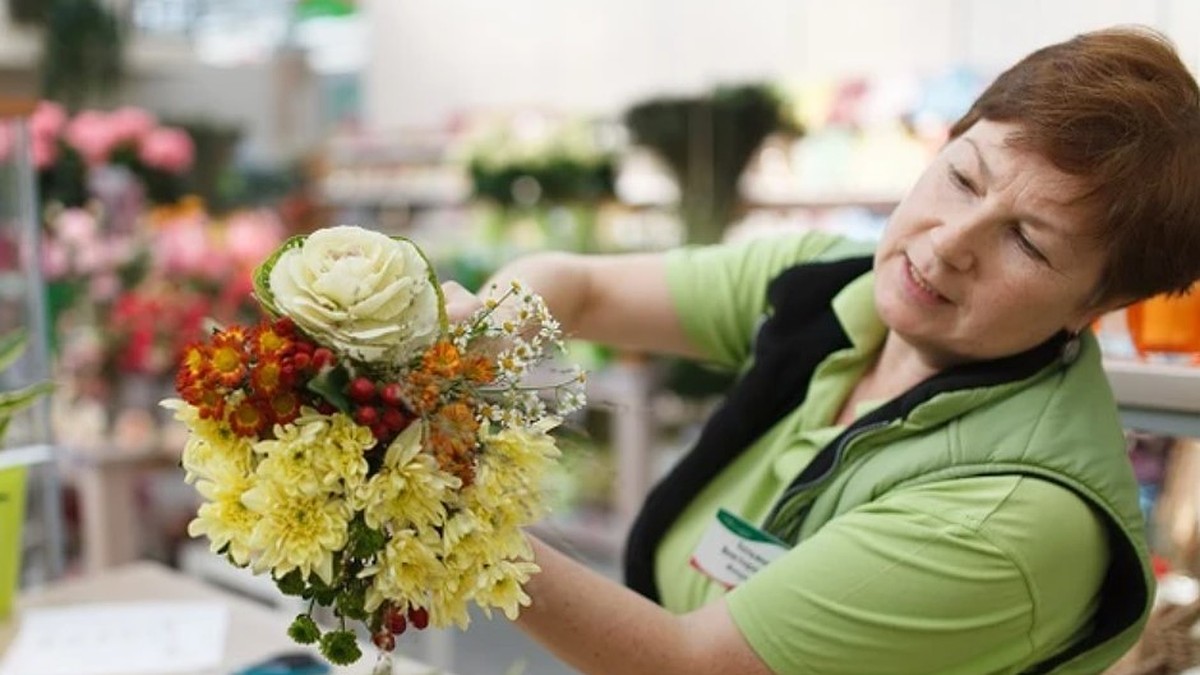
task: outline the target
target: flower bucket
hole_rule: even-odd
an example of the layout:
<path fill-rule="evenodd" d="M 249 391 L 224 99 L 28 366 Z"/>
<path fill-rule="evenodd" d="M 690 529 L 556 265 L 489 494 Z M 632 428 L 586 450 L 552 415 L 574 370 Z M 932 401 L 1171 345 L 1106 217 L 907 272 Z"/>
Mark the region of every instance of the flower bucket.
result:
<path fill-rule="evenodd" d="M 22 540 L 21 534 L 25 507 L 25 490 L 26 468 L 20 466 L 0 470 L 0 622 L 9 617 L 18 584 L 21 562 Z"/>

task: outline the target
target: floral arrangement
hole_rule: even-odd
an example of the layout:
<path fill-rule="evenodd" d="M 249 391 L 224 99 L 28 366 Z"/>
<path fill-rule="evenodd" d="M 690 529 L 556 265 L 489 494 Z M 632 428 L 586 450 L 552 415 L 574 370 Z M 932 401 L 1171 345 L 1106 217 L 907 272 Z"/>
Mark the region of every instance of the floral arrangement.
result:
<path fill-rule="evenodd" d="M 515 616 L 530 600 L 521 587 L 537 570 L 520 528 L 544 515 L 541 479 L 559 453 L 551 433 L 561 416 L 583 406 L 583 373 L 573 367 L 554 367 L 549 358 L 562 347 L 560 329 L 539 297 L 516 283 L 502 293 L 496 290 L 479 312 L 451 324 L 432 268 L 414 243 L 356 227 L 338 226 L 288 240 L 255 271 L 256 297 L 272 317 L 255 326 L 229 325 L 187 349 L 175 383 L 180 398 L 164 402 L 190 430 L 181 464 L 205 500 L 188 529 L 235 565 L 270 575 L 282 592 L 307 598 L 310 610 L 296 618 L 288 633 L 301 644 L 317 642 L 328 660 L 344 665 L 362 656 L 348 621 L 361 621 L 382 653 L 394 650 L 396 636 L 410 627 L 469 625 L 469 604 Z M 311 616 L 315 606 L 332 608 L 340 627 L 323 632 Z"/>

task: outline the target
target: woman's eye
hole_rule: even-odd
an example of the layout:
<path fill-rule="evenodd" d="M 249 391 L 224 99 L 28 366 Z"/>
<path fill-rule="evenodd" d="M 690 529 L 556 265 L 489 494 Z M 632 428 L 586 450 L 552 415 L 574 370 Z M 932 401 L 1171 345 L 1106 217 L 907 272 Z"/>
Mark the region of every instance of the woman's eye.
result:
<path fill-rule="evenodd" d="M 1019 227 L 1015 226 L 1012 229 L 1013 235 L 1016 239 L 1018 246 L 1027 254 L 1031 257 L 1043 262 L 1047 262 L 1046 257 L 1042 253 L 1024 233 Z"/>
<path fill-rule="evenodd" d="M 975 189 L 974 184 L 960 171 L 952 166 L 951 166 L 949 170 L 950 177 L 955 186 L 961 189 L 974 193 Z"/>

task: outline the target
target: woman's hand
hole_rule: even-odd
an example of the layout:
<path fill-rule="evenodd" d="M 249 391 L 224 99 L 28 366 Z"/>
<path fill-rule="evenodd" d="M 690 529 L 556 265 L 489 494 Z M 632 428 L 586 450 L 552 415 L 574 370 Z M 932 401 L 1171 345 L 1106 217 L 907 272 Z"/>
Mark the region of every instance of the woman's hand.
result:
<path fill-rule="evenodd" d="M 483 302 L 478 297 L 456 282 L 450 281 L 442 284 L 441 288 L 444 296 L 447 315 L 451 323 L 463 321 L 483 307 Z"/>

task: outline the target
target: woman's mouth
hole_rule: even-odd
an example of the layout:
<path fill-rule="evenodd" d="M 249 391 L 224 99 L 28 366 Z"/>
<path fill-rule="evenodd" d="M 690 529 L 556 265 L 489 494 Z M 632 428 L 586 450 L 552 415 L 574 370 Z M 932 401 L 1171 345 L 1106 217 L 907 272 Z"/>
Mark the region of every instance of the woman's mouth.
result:
<path fill-rule="evenodd" d="M 909 282 L 909 290 L 919 299 L 932 304 L 938 304 L 948 302 L 948 299 L 939 293 L 921 274 L 914 264 L 905 257 L 906 269 L 907 272 L 906 277 Z"/>

